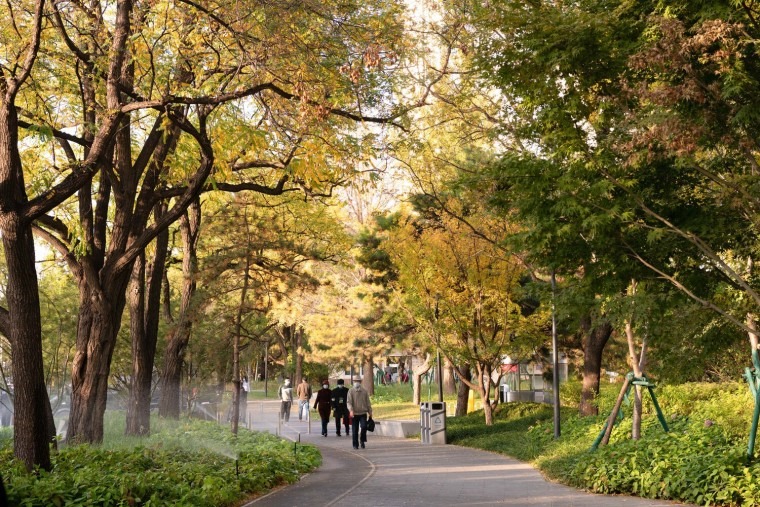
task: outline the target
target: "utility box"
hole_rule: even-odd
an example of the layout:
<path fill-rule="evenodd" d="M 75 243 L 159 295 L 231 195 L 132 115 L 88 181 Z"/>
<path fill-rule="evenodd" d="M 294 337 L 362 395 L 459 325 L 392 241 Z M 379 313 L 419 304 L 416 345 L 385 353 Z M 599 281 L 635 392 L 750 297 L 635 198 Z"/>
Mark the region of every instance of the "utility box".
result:
<path fill-rule="evenodd" d="M 422 402 L 420 405 L 420 416 L 421 440 L 422 444 L 446 444 L 446 406 L 445 402 Z"/>

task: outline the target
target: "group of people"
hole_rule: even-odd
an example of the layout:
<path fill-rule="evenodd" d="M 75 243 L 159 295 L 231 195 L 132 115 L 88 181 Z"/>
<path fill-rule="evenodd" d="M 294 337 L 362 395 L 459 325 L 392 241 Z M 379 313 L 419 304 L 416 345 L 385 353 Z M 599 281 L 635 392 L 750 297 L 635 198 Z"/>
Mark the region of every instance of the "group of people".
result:
<path fill-rule="evenodd" d="M 378 366 L 376 372 L 377 382 L 385 385 L 389 385 L 397 382 L 404 383 L 409 383 L 409 376 L 403 363 L 397 365 L 397 372 L 394 372 L 390 364 L 383 368 Z"/>
<path fill-rule="evenodd" d="M 317 392 L 314 403 L 314 407 L 319 413 L 322 425 L 322 436 L 327 437 L 331 411 L 335 418 L 336 436 L 341 437 L 341 426 L 345 427 L 345 434 L 349 435 L 349 427 L 351 427 L 353 449 L 364 448 L 367 440 L 367 424 L 372 415 L 372 409 L 369 394 L 362 386 L 360 381 L 356 380 L 351 389 L 345 387 L 343 379 L 338 379 L 335 389 L 330 389 L 329 381 L 325 379 L 322 383 L 322 388 Z M 312 389 L 307 379 L 303 378 L 294 391 L 299 403 L 298 412 L 299 421 L 308 418 L 309 405 L 312 394 Z M 278 395 L 281 401 L 280 418 L 285 422 L 289 421 L 290 413 L 294 398 L 294 393 L 289 379 L 285 379 L 278 391 Z"/>

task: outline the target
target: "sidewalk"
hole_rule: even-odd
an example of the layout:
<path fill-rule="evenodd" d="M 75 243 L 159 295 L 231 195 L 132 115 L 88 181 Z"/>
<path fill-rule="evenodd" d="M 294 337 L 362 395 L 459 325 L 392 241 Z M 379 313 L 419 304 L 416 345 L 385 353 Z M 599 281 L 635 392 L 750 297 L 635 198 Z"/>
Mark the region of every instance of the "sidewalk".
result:
<path fill-rule="evenodd" d="M 332 420 L 329 437 L 322 437 L 312 420 L 312 433 L 308 434 L 307 423 L 292 419 L 282 428 L 282 436 L 293 440 L 318 445 L 323 456 L 323 465 L 297 483 L 277 490 L 247 503 L 243 507 L 324 507 L 387 506 L 391 507 L 472 506 L 595 507 L 621 506 L 628 507 L 650 507 L 683 505 L 671 502 L 641 499 L 632 497 L 595 495 L 546 481 L 541 474 L 529 465 L 498 454 L 450 445 L 422 445 L 419 441 L 369 435 L 366 449 L 352 450 L 350 436 L 335 437 Z"/>

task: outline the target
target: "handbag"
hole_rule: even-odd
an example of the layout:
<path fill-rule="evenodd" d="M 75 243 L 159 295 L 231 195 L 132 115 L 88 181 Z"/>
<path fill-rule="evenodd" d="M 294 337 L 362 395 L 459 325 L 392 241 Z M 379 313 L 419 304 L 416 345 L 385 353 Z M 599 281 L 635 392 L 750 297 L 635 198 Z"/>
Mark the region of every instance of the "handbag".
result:
<path fill-rule="evenodd" d="M 370 417 L 367 422 L 366 427 L 367 427 L 367 431 L 373 432 L 375 429 L 375 421 Z"/>

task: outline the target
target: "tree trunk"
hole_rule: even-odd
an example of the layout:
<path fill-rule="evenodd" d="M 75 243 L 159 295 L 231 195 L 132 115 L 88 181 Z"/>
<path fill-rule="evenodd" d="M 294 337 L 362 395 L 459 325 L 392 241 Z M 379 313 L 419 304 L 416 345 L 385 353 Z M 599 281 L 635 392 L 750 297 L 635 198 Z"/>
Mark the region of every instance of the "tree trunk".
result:
<path fill-rule="evenodd" d="M 629 351 L 629 357 L 635 377 L 642 378 L 645 365 L 647 347 L 646 336 L 642 342 L 641 353 L 637 358 L 635 347 L 635 338 L 631 322 L 628 319 L 625 324 L 625 328 Z M 632 421 L 632 439 L 637 440 L 641 438 L 642 403 L 641 386 L 634 385 L 634 401 Z"/>
<path fill-rule="evenodd" d="M 130 305 L 133 368 L 131 378 L 130 395 L 127 412 L 126 435 L 146 435 L 150 433 L 150 411 L 153 374 L 160 316 L 160 303 L 162 283 L 165 267 L 169 236 L 168 230 L 164 230 L 157 237 L 153 260 L 150 265 L 147 283 L 147 299 L 145 295 L 145 272 L 143 256 L 139 256 L 133 269 L 133 284 Z M 156 207 L 156 217 L 160 217 L 164 211 L 161 207 Z"/>
<path fill-rule="evenodd" d="M 160 416 L 176 419 L 180 416 L 180 392 L 184 354 L 190 339 L 192 330 L 191 305 L 196 289 L 195 273 L 197 266 L 197 247 L 200 229 L 201 213 L 200 201 L 196 198 L 180 219 L 180 228 L 183 245 L 182 282 L 180 307 L 177 321 L 167 337 L 167 341 L 164 354 L 164 363 L 161 382 L 161 397 L 159 411 Z"/>
<path fill-rule="evenodd" d="M 752 331 L 748 333 L 748 337 L 750 344 L 753 363 L 754 365 L 755 356 L 758 352 L 758 348 L 760 347 L 760 338 L 757 332 L 757 327 L 756 316 L 751 313 L 747 313 L 745 322 L 747 327 Z"/>
<path fill-rule="evenodd" d="M 580 416 L 587 416 L 598 415 L 598 407 L 595 402 L 599 393 L 602 358 L 604 349 L 611 336 L 613 329 L 611 324 L 606 319 L 596 323 L 592 328 L 591 317 L 585 317 L 580 325 L 585 334 L 584 343 L 583 381 L 579 410 Z"/>
<path fill-rule="evenodd" d="M 374 394 L 374 376 L 372 373 L 374 370 L 374 364 L 373 357 L 370 355 L 362 357 L 362 367 L 364 374 L 362 380 L 362 385 L 368 392 L 370 396 Z"/>
<path fill-rule="evenodd" d="M 484 417 L 486 426 L 490 426 L 493 425 L 493 408 L 490 402 L 490 375 L 488 380 L 486 380 L 486 376 L 490 374 L 479 364 L 477 368 L 478 380 L 478 389 L 482 402 L 484 413 Z"/>
<path fill-rule="evenodd" d="M 126 298 L 126 286 L 129 280 L 130 270 L 102 286 L 108 287 L 108 292 L 100 291 L 95 295 L 90 287 L 81 287 L 87 283 L 80 279 L 80 309 L 77 336 L 77 345 L 72 367 L 72 398 L 67 438 L 69 442 L 80 442 L 97 443 L 103 440 L 103 418 L 106 406 L 108 382 L 111 362 Z"/>
<path fill-rule="evenodd" d="M 180 328 L 174 328 L 167 337 L 167 342 L 164 354 L 164 362 L 161 380 L 161 396 L 159 404 L 159 415 L 163 417 L 178 419 L 180 411 L 180 390 L 185 348 L 189 340 L 189 332 L 184 335 L 184 329 Z"/>
<path fill-rule="evenodd" d="M 455 371 L 451 361 L 447 358 L 444 359 L 443 376 L 443 391 L 445 395 L 452 395 L 457 393 L 457 388 L 455 380 Z"/>
<path fill-rule="evenodd" d="M 493 425 L 493 406 L 490 401 L 491 384 L 492 386 L 491 373 L 493 370 L 493 366 L 487 362 L 483 362 L 475 364 L 477 378 L 473 380 L 468 378 L 469 374 L 465 376 L 463 367 L 457 367 L 461 382 L 468 385 L 468 387 L 478 393 L 482 401 L 486 425 Z M 468 364 L 465 365 L 471 372 L 472 366 Z"/>
<path fill-rule="evenodd" d="M 291 336 L 292 342 L 291 348 L 293 352 L 294 363 L 294 375 L 297 383 L 296 385 L 300 384 L 301 380 L 303 377 L 303 365 L 304 359 L 303 348 L 303 329 L 298 327 L 294 324 L 292 328 Z"/>
<path fill-rule="evenodd" d="M 460 381 L 457 394 L 456 416 L 465 416 L 467 413 L 470 389 L 466 382 Z M 471 373 L 470 364 L 466 364 L 460 368 L 461 373 L 469 380 Z"/>
<path fill-rule="evenodd" d="M 133 270 L 128 299 L 130 314 L 130 331 L 132 343 L 132 366 L 129 397 L 127 408 L 125 435 L 149 435 L 149 398 L 151 377 L 146 363 L 147 353 L 144 346 L 145 342 L 145 329 L 143 321 L 145 313 L 145 296 L 144 292 L 145 274 L 145 267 L 144 256 L 140 255 L 136 261 Z M 147 408 L 145 404 L 144 392 L 148 393 Z"/>
<path fill-rule="evenodd" d="M 291 345 L 293 326 L 286 325 L 276 327 L 277 331 L 278 343 L 279 343 L 283 367 L 282 375 L 283 379 L 289 378 L 294 386 L 297 385 L 296 380 L 293 375 L 293 370 L 290 364 L 289 356 L 289 352 Z"/>
<path fill-rule="evenodd" d="M 0 105 L 0 227 L 8 276 L 5 294 L 8 306 L 9 339 L 12 347 L 12 366 L 14 385 L 15 418 L 14 433 L 14 454 L 30 471 L 36 466 L 46 470 L 50 470 L 50 423 L 52 415 L 45 386 L 41 331 L 41 317 L 38 282 L 35 266 L 35 254 L 31 224 L 22 220 L 19 214 L 20 207 L 26 202 L 26 197 L 22 166 L 18 150 L 18 121 L 13 100 L 1 100 Z"/>
<path fill-rule="evenodd" d="M 251 261 L 249 255 L 246 255 L 244 275 L 239 306 L 237 310 L 233 340 L 233 392 L 232 403 L 231 426 L 232 433 L 237 435 L 238 431 L 240 412 L 240 392 L 241 388 L 240 365 L 240 340 L 242 332 L 242 321 L 246 304 L 249 282 L 250 265 Z"/>
<path fill-rule="evenodd" d="M 419 407 L 421 400 L 421 380 L 422 376 L 426 374 L 429 370 L 431 366 L 431 357 L 429 353 L 426 353 L 424 362 L 413 371 L 412 379 L 413 391 L 413 403 Z"/>

